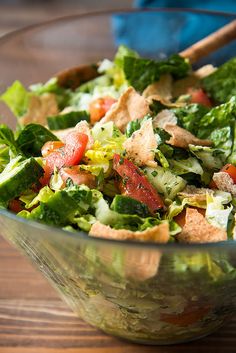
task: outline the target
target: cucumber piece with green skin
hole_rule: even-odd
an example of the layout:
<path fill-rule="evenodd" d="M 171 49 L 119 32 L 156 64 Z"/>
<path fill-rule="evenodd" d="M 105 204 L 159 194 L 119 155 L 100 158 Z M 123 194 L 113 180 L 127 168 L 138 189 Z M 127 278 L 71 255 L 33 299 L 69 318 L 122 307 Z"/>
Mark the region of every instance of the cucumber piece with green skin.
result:
<path fill-rule="evenodd" d="M 92 194 L 89 188 L 82 186 L 79 187 L 75 186 L 73 187 L 58 191 L 52 196 L 51 196 L 47 202 L 41 202 L 39 206 L 32 211 L 29 218 L 40 221 L 44 223 L 52 225 L 61 226 L 67 225 L 70 221 L 75 215 L 81 215 L 87 212 L 91 204 L 92 200 Z"/>
<path fill-rule="evenodd" d="M 144 218 L 150 216 L 150 213 L 147 206 L 143 203 L 130 197 L 121 195 L 116 195 L 113 200 L 111 207 L 112 210 L 122 214 L 126 214 L 133 215 L 135 214 L 140 216 Z"/>
<path fill-rule="evenodd" d="M 89 121 L 89 114 L 85 111 L 72 111 L 67 113 L 54 116 L 51 116 L 47 117 L 47 121 L 48 125 L 51 130 L 58 130 L 73 127 L 79 122 L 83 120 Z"/>
<path fill-rule="evenodd" d="M 165 199 L 174 199 L 178 192 L 182 191 L 186 185 L 187 183 L 183 178 L 175 174 L 169 170 L 159 166 L 158 166 L 154 168 L 146 167 L 145 170 L 144 170 L 146 174 L 148 179 L 151 183 L 157 190 L 158 192 L 164 194 Z"/>
<path fill-rule="evenodd" d="M 23 192 L 28 189 L 34 184 L 38 183 L 41 176 L 43 176 L 44 172 L 43 168 L 39 165 L 33 157 L 22 161 L 20 156 L 10 162 L 3 171 L 0 175 L 0 202 L 7 202 L 19 196 Z"/>

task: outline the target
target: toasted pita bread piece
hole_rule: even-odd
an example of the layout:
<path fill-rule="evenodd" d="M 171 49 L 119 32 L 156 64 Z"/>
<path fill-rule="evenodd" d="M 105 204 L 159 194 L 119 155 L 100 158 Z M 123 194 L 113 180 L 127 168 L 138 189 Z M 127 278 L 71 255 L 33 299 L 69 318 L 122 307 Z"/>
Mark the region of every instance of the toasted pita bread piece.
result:
<path fill-rule="evenodd" d="M 26 125 L 31 123 L 35 123 L 43 125 L 47 125 L 47 117 L 50 116 L 57 115 L 59 112 L 58 106 L 56 98 L 56 95 L 52 93 L 46 93 L 40 96 L 32 96 L 30 99 L 29 106 L 27 111 L 25 115 L 20 118 L 20 120 L 21 124 Z"/>
<path fill-rule="evenodd" d="M 173 111 L 166 109 L 163 110 L 157 114 L 157 115 L 153 120 L 153 127 L 156 128 L 160 128 L 164 129 L 166 124 L 177 125 L 177 118 Z"/>
<path fill-rule="evenodd" d="M 236 196 L 236 184 L 234 184 L 233 180 L 228 173 L 223 172 L 213 173 L 213 180 L 215 183 L 218 189 L 224 191 L 231 193 L 235 198 Z"/>
<path fill-rule="evenodd" d="M 152 121 L 153 120 L 149 119 L 143 123 L 140 129 L 134 132 L 131 137 L 127 139 L 123 145 L 126 151 L 127 157 L 134 161 L 138 166 L 147 165 L 145 166 L 155 167 L 157 164 L 154 159 L 155 155 L 154 151 L 157 147 L 157 141 L 153 129 L 152 125 Z"/>
<path fill-rule="evenodd" d="M 157 251 L 134 249 L 127 250 L 125 260 L 125 273 L 128 278 L 132 278 L 137 280 L 142 281 L 146 280 L 155 276 L 158 270 L 162 255 L 161 252 Z"/>
<path fill-rule="evenodd" d="M 176 237 L 179 242 L 186 243 L 207 243 L 212 242 L 227 241 L 227 234 L 225 230 L 216 227 L 208 223 L 204 216 L 194 208 L 186 208 L 185 224 L 182 229 L 182 230 Z"/>
<path fill-rule="evenodd" d="M 171 75 L 167 74 L 166 75 L 162 75 L 158 81 L 154 83 L 149 85 L 142 93 L 143 97 L 148 98 L 149 96 L 158 95 L 159 98 L 162 99 L 170 101 L 172 97 L 172 84 L 173 80 Z"/>
<path fill-rule="evenodd" d="M 188 131 L 176 125 L 168 124 L 166 124 L 164 128 L 171 136 L 171 137 L 167 142 L 167 143 L 176 147 L 184 148 L 188 148 L 189 144 L 201 146 L 211 146 L 212 142 L 209 140 L 205 140 L 199 139 L 192 134 Z"/>
<path fill-rule="evenodd" d="M 214 72 L 217 69 L 210 64 L 202 67 L 197 70 L 188 76 L 182 79 L 175 81 L 172 88 L 173 97 L 177 97 L 179 96 L 187 93 L 188 89 L 193 87 L 196 88 L 200 87 L 200 80 Z"/>
<path fill-rule="evenodd" d="M 201 206 L 204 208 L 206 208 L 206 202 L 207 194 L 213 194 L 213 190 L 212 189 L 204 188 L 198 188 L 193 185 L 187 185 L 184 190 L 178 193 L 178 196 L 182 199 L 186 197 L 191 204 L 191 205 L 195 205 L 199 207 Z"/>
<path fill-rule="evenodd" d="M 94 139 L 93 139 L 89 125 L 87 121 L 83 120 L 82 120 L 74 127 L 60 130 L 56 130 L 52 132 L 62 141 L 65 142 L 65 138 L 67 135 L 69 133 L 73 131 L 78 131 L 78 132 L 86 134 L 88 137 L 88 142 L 86 148 L 86 150 L 91 149 L 94 143 Z"/>
<path fill-rule="evenodd" d="M 133 87 L 129 87 L 120 97 L 118 101 L 112 105 L 112 106 L 106 114 L 101 120 L 101 124 L 109 121 L 113 121 L 116 126 L 123 132 L 124 132 L 127 125 L 130 121 L 142 118 L 150 112 L 148 103 L 144 97 L 137 93 Z"/>
<path fill-rule="evenodd" d="M 98 68 L 97 64 L 93 64 L 95 65 L 87 65 L 69 68 L 62 71 L 56 74 L 58 85 L 65 88 L 69 88 L 73 90 L 75 89 L 83 83 L 84 83 L 92 79 L 97 77 L 99 75 L 97 69 Z"/>
<path fill-rule="evenodd" d="M 117 240 L 130 240 L 147 241 L 151 241 L 159 243 L 164 243 L 168 242 L 169 238 L 169 228 L 168 223 L 163 223 L 147 229 L 141 232 L 136 230 L 136 232 L 124 229 L 114 229 L 107 225 L 104 225 L 98 221 L 93 224 L 89 233 L 90 236 L 98 237 Z"/>

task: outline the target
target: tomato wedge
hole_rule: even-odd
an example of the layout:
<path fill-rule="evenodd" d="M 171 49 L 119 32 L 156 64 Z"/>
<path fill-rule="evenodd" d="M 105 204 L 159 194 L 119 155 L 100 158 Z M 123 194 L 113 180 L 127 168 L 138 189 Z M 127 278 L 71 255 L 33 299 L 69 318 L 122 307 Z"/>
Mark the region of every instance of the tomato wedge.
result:
<path fill-rule="evenodd" d="M 205 106 L 211 108 L 213 106 L 212 103 L 207 95 L 203 90 L 204 89 L 196 89 L 190 88 L 189 87 L 188 92 L 191 96 L 191 103 L 197 103 Z"/>
<path fill-rule="evenodd" d="M 161 320 L 164 320 L 163 321 L 177 326 L 184 327 L 194 324 L 199 321 L 203 319 L 209 312 L 211 308 L 209 305 L 200 305 L 199 303 L 199 307 L 196 303 L 195 305 L 191 303 L 182 313 L 177 314 L 173 314 L 161 313 Z"/>
<path fill-rule="evenodd" d="M 233 181 L 235 185 L 236 183 L 236 167 L 234 165 L 230 164 L 227 164 L 221 168 L 220 172 L 224 172 L 228 174 L 231 178 Z M 214 180 L 211 180 L 210 185 L 209 183 L 209 187 L 213 189 L 217 189 L 217 185 L 215 184 Z"/>
<path fill-rule="evenodd" d="M 79 184 L 77 185 L 84 184 L 91 188 L 95 188 L 96 186 L 96 180 L 95 176 L 90 173 L 85 171 L 81 171 L 80 166 L 76 165 L 76 166 L 62 168 L 60 169 L 60 173 L 61 177 L 66 184 L 66 182 L 69 178 L 70 179 L 72 180 L 74 184 Z"/>
<path fill-rule="evenodd" d="M 111 97 L 107 96 L 108 97 L 98 98 L 97 99 L 92 101 L 89 106 L 90 118 L 91 123 L 94 124 L 102 118 L 110 108 L 115 101 L 117 100 Z"/>
<path fill-rule="evenodd" d="M 65 166 L 69 167 L 78 164 L 82 158 L 84 154 L 88 140 L 88 136 L 86 134 L 80 133 L 76 131 L 71 131 L 65 138 L 65 142 L 62 146 L 57 149 L 56 148 L 57 145 L 51 141 L 51 144 L 48 142 L 43 146 L 42 151 L 46 156 L 44 162 L 44 173 L 45 171 L 44 177 L 40 179 L 41 185 L 46 185 L 48 182 L 52 173 L 53 173 L 55 166 L 59 169 Z"/>
<path fill-rule="evenodd" d="M 24 208 L 24 204 L 18 199 L 14 199 L 9 202 L 9 206 L 8 206 L 11 211 L 15 213 L 17 213 L 23 210 Z"/>
<path fill-rule="evenodd" d="M 123 182 L 122 189 L 123 193 L 137 200 L 146 204 L 152 213 L 153 213 L 159 209 L 163 208 L 164 204 L 161 198 L 154 187 L 150 183 L 146 177 L 146 176 L 142 174 L 141 170 L 130 161 L 127 159 L 122 158 L 119 154 L 115 154 L 113 161 L 113 167 L 120 176 Z"/>
<path fill-rule="evenodd" d="M 230 164 L 226 164 L 223 168 L 222 166 L 221 172 L 225 172 L 225 173 L 229 174 L 229 175 L 232 179 L 235 184 L 236 184 L 236 167 L 234 165 Z"/>
<path fill-rule="evenodd" d="M 54 152 L 60 148 L 65 146 L 65 144 L 63 142 L 59 141 L 49 141 L 45 143 L 42 148 L 41 151 L 42 156 L 45 157 L 49 155 L 50 153 Z"/>

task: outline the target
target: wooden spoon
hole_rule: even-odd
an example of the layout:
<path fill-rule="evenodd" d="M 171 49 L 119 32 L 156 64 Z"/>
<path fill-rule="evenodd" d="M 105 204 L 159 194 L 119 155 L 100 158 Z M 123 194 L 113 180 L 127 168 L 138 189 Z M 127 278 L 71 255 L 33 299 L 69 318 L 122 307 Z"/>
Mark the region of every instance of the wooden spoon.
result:
<path fill-rule="evenodd" d="M 236 39 L 236 19 L 228 24 L 204 38 L 183 51 L 179 53 L 183 58 L 188 58 L 190 63 L 192 64 L 211 53 L 227 44 L 231 41 Z M 67 88 L 75 89 L 83 83 L 88 81 L 100 75 L 97 71 L 98 65 L 94 64 L 92 65 L 87 65 L 69 68 L 64 70 L 60 72 L 55 75 L 57 77 L 59 86 Z"/>
<path fill-rule="evenodd" d="M 185 58 L 188 58 L 190 63 L 192 64 L 196 62 L 200 59 L 207 56 L 211 53 L 224 46 L 230 42 L 236 39 L 236 19 L 228 24 L 204 38 L 194 44 L 178 54 Z"/>

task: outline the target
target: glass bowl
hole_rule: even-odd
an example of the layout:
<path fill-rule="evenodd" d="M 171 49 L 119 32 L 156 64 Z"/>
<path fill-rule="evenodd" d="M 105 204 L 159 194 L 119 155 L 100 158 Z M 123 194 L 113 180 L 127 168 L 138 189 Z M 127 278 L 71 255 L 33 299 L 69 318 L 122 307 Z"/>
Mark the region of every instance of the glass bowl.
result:
<path fill-rule="evenodd" d="M 232 241 L 217 244 L 185 245 L 171 243 L 164 245 L 96 239 L 89 237 L 83 232 L 71 233 L 52 227 L 22 219 L 7 211 L 0 210 L 0 233 L 27 256 L 48 279 L 76 314 L 92 325 L 110 334 L 136 342 L 148 344 L 170 344 L 197 339 L 210 333 L 218 328 L 235 312 L 236 302 L 236 244 Z M 77 15 L 52 21 L 15 32 L 0 39 L 0 91 L 2 91 L 16 79 L 20 80 L 26 85 L 47 80 L 57 72 L 67 67 L 96 62 L 105 57 L 112 58 L 119 44 L 124 43 L 148 57 L 162 57 L 181 50 L 202 37 L 234 19 L 234 15 L 210 12 L 155 9 L 157 10 L 133 10 Z M 232 43 L 197 64 L 201 65 L 205 62 L 219 64 L 236 54 L 236 44 Z M 2 115 L 7 123 L 14 126 L 15 122 L 8 110 L 1 104 L 0 109 Z"/>

